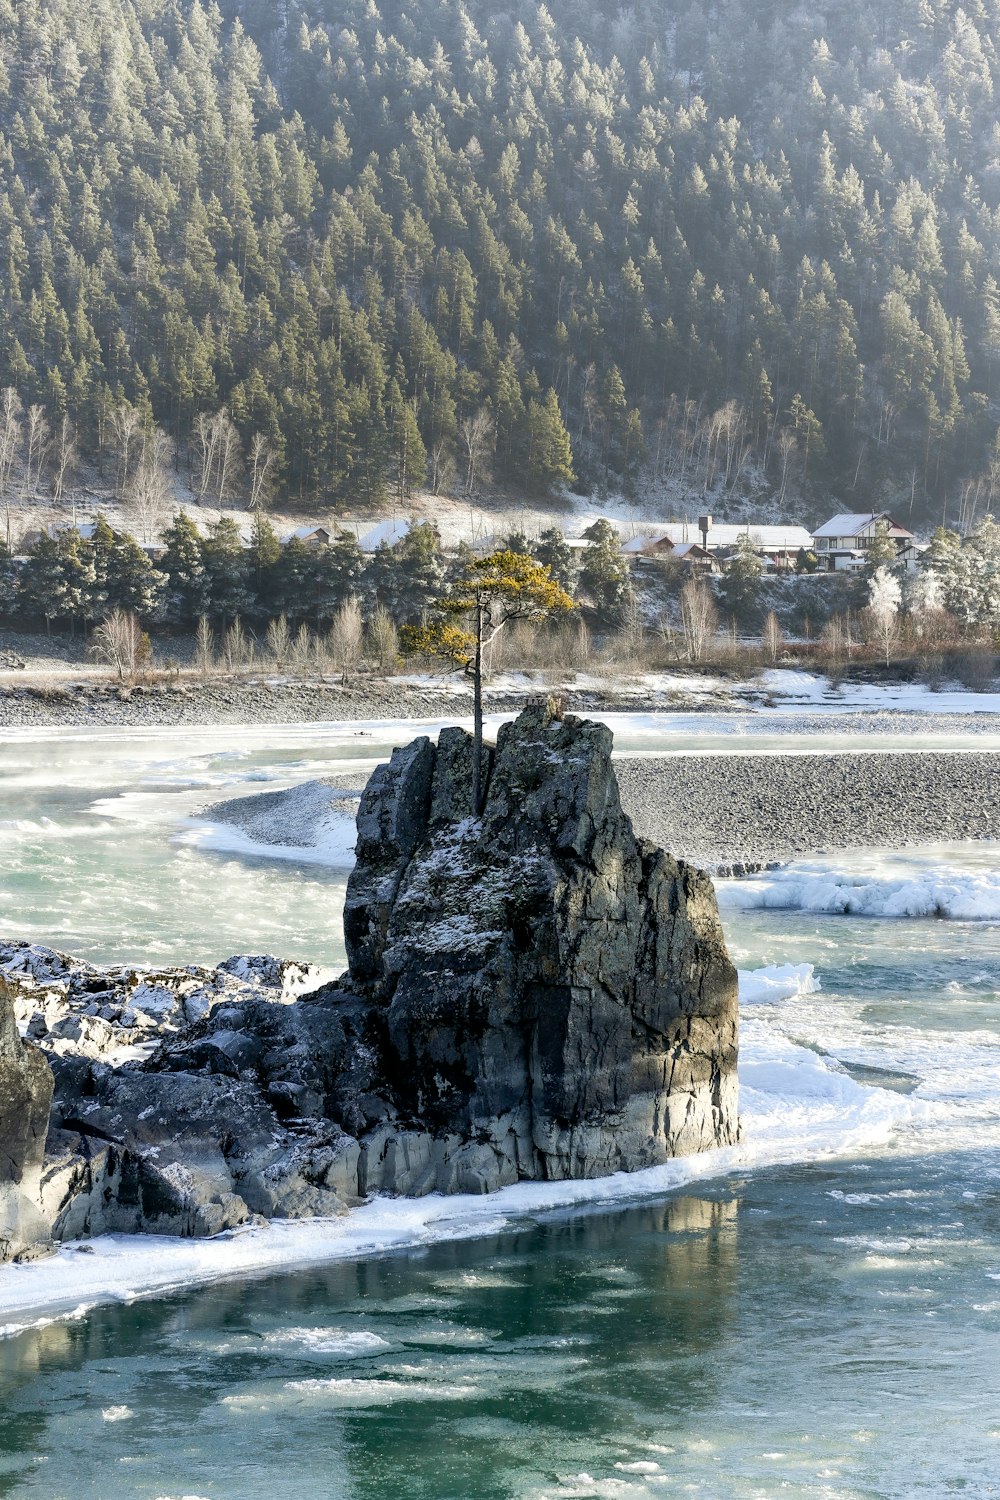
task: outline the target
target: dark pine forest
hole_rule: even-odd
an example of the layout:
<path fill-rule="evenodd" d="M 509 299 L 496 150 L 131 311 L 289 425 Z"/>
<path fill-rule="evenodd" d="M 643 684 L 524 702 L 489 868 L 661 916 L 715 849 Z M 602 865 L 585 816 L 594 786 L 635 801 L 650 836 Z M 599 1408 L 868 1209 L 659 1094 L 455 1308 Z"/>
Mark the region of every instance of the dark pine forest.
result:
<path fill-rule="evenodd" d="M 178 465 L 201 466 L 220 411 L 231 424 L 234 490 L 266 478 L 275 494 L 320 508 L 374 503 L 417 487 L 462 492 L 487 483 L 541 493 L 570 482 L 588 492 L 766 482 L 776 509 L 798 495 L 824 510 L 831 490 L 854 508 L 890 502 L 918 519 L 987 508 L 995 482 L 1000 376 L 1000 4 L 997 0 L 782 3 L 777 0 L 491 3 L 480 0 L 0 0 L 0 385 L 16 392 L 19 458 L 50 484 L 58 443 L 31 455 L 29 411 L 56 435 L 70 419 L 82 459 L 107 469 L 121 463 L 122 431 L 166 434 Z"/>

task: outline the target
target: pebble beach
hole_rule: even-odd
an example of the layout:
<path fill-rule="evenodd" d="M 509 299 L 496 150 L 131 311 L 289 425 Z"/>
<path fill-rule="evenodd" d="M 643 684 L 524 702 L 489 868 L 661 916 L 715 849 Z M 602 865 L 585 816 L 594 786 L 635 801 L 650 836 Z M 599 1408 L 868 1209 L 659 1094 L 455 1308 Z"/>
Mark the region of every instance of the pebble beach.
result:
<path fill-rule="evenodd" d="M 991 752 L 919 752 L 815 755 L 682 756 L 617 762 L 622 799 L 638 833 L 691 861 L 713 868 L 751 867 L 839 849 L 898 848 L 971 839 L 1000 839 L 1000 755 Z"/>

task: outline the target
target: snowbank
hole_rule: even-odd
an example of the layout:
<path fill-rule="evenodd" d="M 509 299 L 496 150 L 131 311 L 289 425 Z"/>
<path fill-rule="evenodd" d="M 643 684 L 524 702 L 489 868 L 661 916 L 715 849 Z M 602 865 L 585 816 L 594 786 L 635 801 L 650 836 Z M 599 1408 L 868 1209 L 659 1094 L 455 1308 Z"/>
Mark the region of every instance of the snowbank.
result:
<path fill-rule="evenodd" d="M 419 1199 L 377 1199 L 337 1220 L 276 1221 L 205 1240 L 112 1236 L 65 1246 L 50 1260 L 0 1269 L 0 1336 L 10 1336 L 55 1317 L 79 1316 L 94 1304 L 158 1295 L 215 1280 L 281 1271 L 496 1233 L 526 1217 L 573 1207 L 621 1204 L 658 1196 L 689 1184 L 753 1168 L 820 1159 L 885 1144 L 897 1127 L 921 1114 L 927 1106 L 900 1094 L 862 1086 L 818 1056 L 776 1034 L 765 1020 L 744 1020 L 740 1062 L 743 1142 L 738 1146 L 679 1159 L 651 1169 L 588 1181 L 520 1184 L 489 1196 L 435 1196 Z"/>
<path fill-rule="evenodd" d="M 203 850 L 259 856 L 348 869 L 354 864 L 356 798 L 322 780 L 313 780 L 284 791 L 267 792 L 220 802 L 208 808 L 179 835 L 180 841 Z"/>
<path fill-rule="evenodd" d="M 741 1005 L 779 1002 L 819 992 L 820 983 L 811 963 L 772 965 L 751 971 L 739 971 L 739 997 Z"/>
<path fill-rule="evenodd" d="M 720 881 L 716 888 L 721 910 L 794 910 L 818 914 L 914 919 L 931 917 L 962 921 L 1000 921 L 1000 869 L 923 868 L 903 875 L 890 866 L 881 870 L 873 859 L 870 873 L 832 866 L 829 862 L 797 862 L 782 869 L 740 880 Z"/>

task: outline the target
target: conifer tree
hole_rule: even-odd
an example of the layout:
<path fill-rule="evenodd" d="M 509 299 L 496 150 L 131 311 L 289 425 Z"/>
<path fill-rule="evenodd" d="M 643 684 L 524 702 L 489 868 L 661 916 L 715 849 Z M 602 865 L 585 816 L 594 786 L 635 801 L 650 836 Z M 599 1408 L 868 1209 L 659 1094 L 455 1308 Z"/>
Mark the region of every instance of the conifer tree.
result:
<path fill-rule="evenodd" d="M 202 539 L 195 524 L 182 509 L 164 533 L 165 551 L 160 565 L 166 577 L 164 600 L 164 618 L 170 624 L 190 624 L 206 615 L 209 607 L 210 587 L 203 556 Z"/>

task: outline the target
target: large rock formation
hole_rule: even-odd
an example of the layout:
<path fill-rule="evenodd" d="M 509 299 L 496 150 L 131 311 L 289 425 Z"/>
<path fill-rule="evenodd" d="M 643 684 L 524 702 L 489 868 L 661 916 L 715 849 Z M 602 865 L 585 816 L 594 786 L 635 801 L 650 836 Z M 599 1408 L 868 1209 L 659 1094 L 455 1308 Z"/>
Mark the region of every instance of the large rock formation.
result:
<path fill-rule="evenodd" d="M 57 1237 L 120 1229 L 206 1235 L 254 1216 L 338 1213 L 371 1193 L 486 1192 L 522 1179 L 576 1178 L 636 1169 L 737 1139 L 736 976 L 727 955 L 709 878 L 636 837 L 620 805 L 608 729 L 536 706 L 503 729 L 488 759 L 488 793 L 482 817 L 471 815 L 471 738 L 457 728 L 399 750 L 371 778 L 358 814 L 357 863 L 349 884 L 344 920 L 350 968 L 338 982 L 296 999 L 279 972 L 249 993 L 234 989 L 232 965 L 195 988 L 158 978 L 168 1017 L 150 1057 L 148 1026 L 136 1037 L 136 1014 L 151 1018 L 122 977 L 114 993 L 94 978 L 44 1004 L 30 991 L 49 973 L 42 958 L 21 956 L 23 1022 L 51 1056 L 57 1087 L 41 1199 Z"/>
<path fill-rule="evenodd" d="M 35 1047 L 23 1043 L 19 1037 L 11 996 L 6 986 L 0 981 L 0 1261 L 28 1258 L 44 1251 L 51 1245 L 49 1224 L 41 1210 L 41 1174 L 53 1087 L 53 1075 L 43 1055 Z"/>
<path fill-rule="evenodd" d="M 385 1078 L 400 1116 L 439 1140 L 458 1137 L 461 1184 L 448 1164 L 436 1185 L 490 1187 L 524 1178 L 586 1177 L 641 1167 L 736 1139 L 736 976 L 726 952 L 709 878 L 636 837 L 619 801 L 608 728 L 554 715 L 539 705 L 499 732 L 482 818 L 470 816 L 471 738 L 459 729 L 443 731 L 437 746 L 419 739 L 373 775 L 358 812 L 358 862 L 348 887 L 344 922 L 352 979 L 371 995 L 384 1030 Z"/>

